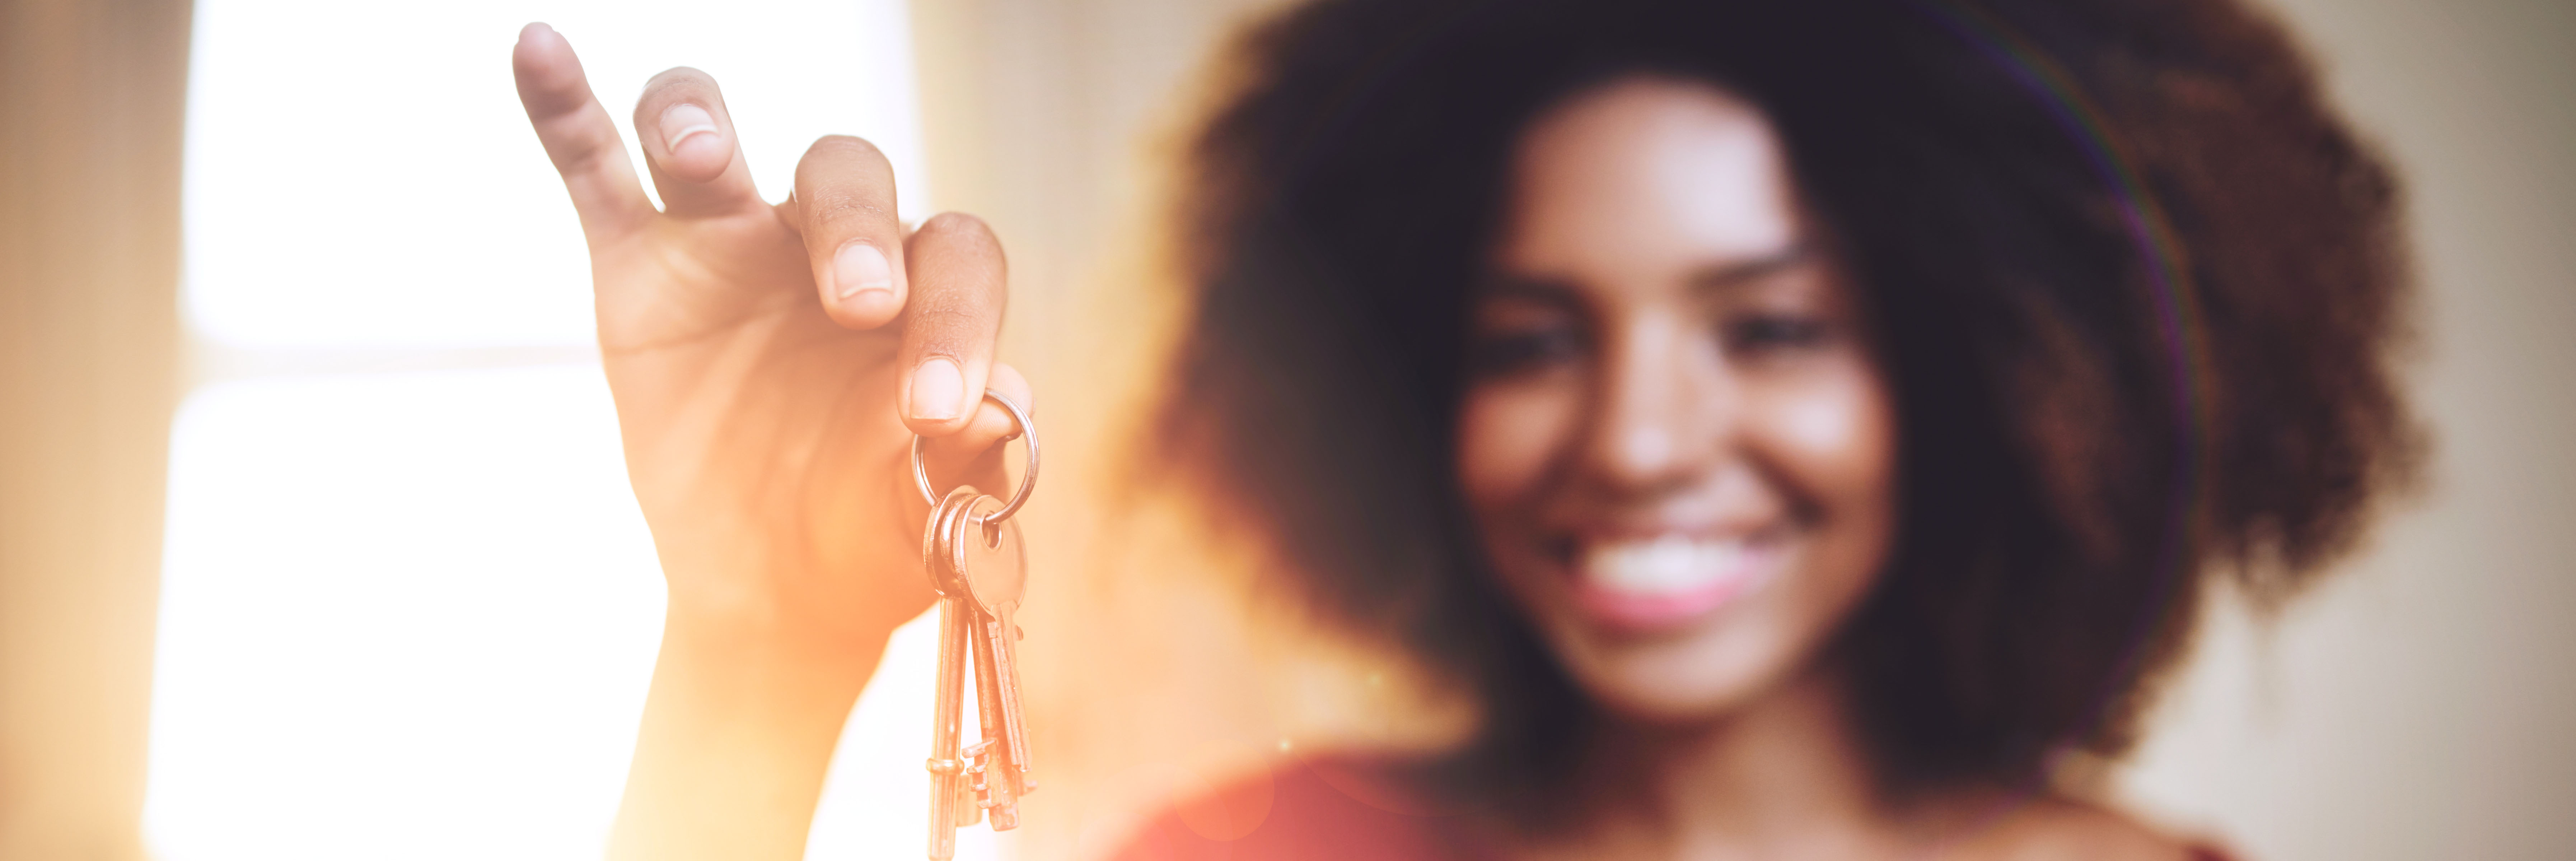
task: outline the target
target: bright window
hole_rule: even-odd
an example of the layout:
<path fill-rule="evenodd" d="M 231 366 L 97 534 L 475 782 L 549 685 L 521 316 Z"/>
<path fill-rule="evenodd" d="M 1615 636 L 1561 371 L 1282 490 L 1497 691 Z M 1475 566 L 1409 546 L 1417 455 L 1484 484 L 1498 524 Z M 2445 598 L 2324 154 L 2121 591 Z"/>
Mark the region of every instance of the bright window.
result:
<path fill-rule="evenodd" d="M 196 5 L 185 179 L 185 312 L 201 373 L 175 424 L 145 830 L 154 852 L 165 861 L 596 857 L 616 805 L 659 632 L 662 595 L 650 539 L 625 482 L 613 410 L 594 355 L 586 257 L 572 210 L 515 101 L 508 51 L 522 23 L 545 20 L 570 37 L 621 131 L 643 80 L 669 65 L 696 65 L 722 81 L 762 192 L 780 199 L 804 146 L 826 132 L 867 135 L 894 160 L 910 218 L 925 201 L 903 0 L 786 0 L 721 5 L 629 2 L 330 3 L 313 0 L 202 0 Z M 849 728 L 813 836 L 815 857 L 914 857 L 921 849 L 931 657 L 925 624 L 901 630 Z M 961 831 L 961 856 L 993 856 L 989 832 Z"/>

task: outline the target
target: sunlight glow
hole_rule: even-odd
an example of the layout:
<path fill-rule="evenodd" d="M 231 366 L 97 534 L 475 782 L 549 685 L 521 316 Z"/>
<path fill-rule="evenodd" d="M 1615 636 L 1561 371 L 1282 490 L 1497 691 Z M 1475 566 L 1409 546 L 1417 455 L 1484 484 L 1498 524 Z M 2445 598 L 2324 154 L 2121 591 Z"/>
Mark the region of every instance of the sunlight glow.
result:
<path fill-rule="evenodd" d="M 576 367 L 244 382 L 209 387 L 191 398 L 176 423 L 145 831 L 164 861 L 223 859 L 560 858 L 596 856 L 613 811 L 659 634 L 661 592 L 651 542 L 627 489 L 608 396 L 595 368 Z"/>
<path fill-rule="evenodd" d="M 191 335 L 222 350 L 258 354 L 257 374 L 194 390 L 174 425 L 144 831 L 162 861 L 597 858 L 616 807 L 660 631 L 663 590 L 651 539 L 627 485 L 613 404 L 597 363 L 491 368 L 493 346 L 553 357 L 593 341 L 587 258 L 574 213 L 515 100 L 508 53 L 522 23 L 545 20 L 572 40 L 621 132 L 644 79 L 674 64 L 705 68 L 723 83 L 762 193 L 781 199 L 805 145 L 826 132 L 866 135 L 894 160 L 907 219 L 927 210 L 903 0 L 793 0 L 725 5 L 549 0 L 400 4 L 203 0 L 196 4 L 185 178 L 185 312 Z M 922 848 L 933 655 L 927 618 L 899 631 L 847 730 L 813 835 L 816 858 L 917 857 Z M 376 350 L 409 355 L 404 372 L 348 373 L 349 357 Z M 999 850 L 989 831 L 961 831 L 960 859 L 991 859 Z"/>
<path fill-rule="evenodd" d="M 902 0 L 776 0 L 722 5 L 592 0 L 466 0 L 436 4 L 323 2 L 319 0 L 205 0 L 196 5 L 184 178 L 186 311 L 199 334 L 232 346 L 269 349 L 589 343 L 593 335 L 587 260 L 573 209 L 518 105 L 509 59 L 517 31 L 528 21 L 545 21 L 570 39 L 641 172 L 644 162 L 629 120 L 644 81 L 664 69 L 687 64 L 713 74 L 723 87 L 757 185 L 769 200 L 785 198 L 801 153 L 822 134 L 857 134 L 877 143 L 895 164 L 904 218 L 920 218 L 926 199 L 907 21 Z"/>
<path fill-rule="evenodd" d="M 268 380 L 213 385 L 191 398 L 179 418 L 172 464 L 146 832 L 163 861 L 596 857 L 615 807 L 660 632 L 661 586 L 649 536 L 627 488 L 609 396 L 595 364 L 539 368 Z M 899 629 L 846 731 L 814 827 L 811 858 L 909 857 L 922 848 L 935 615 Z M 991 859 L 999 849 L 989 830 L 960 830 L 959 859 Z"/>

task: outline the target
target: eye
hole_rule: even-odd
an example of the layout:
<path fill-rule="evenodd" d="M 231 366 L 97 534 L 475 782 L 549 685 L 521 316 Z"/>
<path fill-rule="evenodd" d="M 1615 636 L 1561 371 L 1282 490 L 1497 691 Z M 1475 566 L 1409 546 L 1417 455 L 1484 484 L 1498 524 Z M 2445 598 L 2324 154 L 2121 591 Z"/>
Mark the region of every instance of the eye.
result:
<path fill-rule="evenodd" d="M 1721 340 L 1728 352 L 1759 356 L 1814 348 L 1828 343 L 1835 336 L 1832 322 L 1818 316 L 1792 313 L 1760 312 L 1740 315 L 1727 320 L 1721 327 Z"/>
<path fill-rule="evenodd" d="M 1578 361 L 1588 347 L 1587 340 L 1577 326 L 1561 324 L 1515 327 L 1499 331 L 1476 333 L 1469 347 L 1470 371 L 1477 376 L 1508 376 L 1563 366 Z"/>

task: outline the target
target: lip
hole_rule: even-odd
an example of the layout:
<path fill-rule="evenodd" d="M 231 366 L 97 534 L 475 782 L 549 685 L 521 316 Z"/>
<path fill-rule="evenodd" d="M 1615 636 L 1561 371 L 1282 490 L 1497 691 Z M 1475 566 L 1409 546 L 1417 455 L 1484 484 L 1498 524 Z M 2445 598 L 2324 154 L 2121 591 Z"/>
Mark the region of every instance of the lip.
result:
<path fill-rule="evenodd" d="M 1585 555 L 1579 548 L 1564 561 L 1563 573 L 1572 589 L 1573 604 L 1590 623 L 1610 629 L 1642 633 L 1680 628 L 1713 615 L 1762 587 L 1773 577 L 1783 556 L 1778 542 L 1765 536 L 1740 538 L 1732 542 L 1701 537 L 1670 534 L 1660 536 L 1595 539 L 1635 545 L 1662 542 L 1735 545 L 1724 561 L 1686 576 L 1683 582 L 1616 584 L 1616 577 L 1588 569 Z"/>

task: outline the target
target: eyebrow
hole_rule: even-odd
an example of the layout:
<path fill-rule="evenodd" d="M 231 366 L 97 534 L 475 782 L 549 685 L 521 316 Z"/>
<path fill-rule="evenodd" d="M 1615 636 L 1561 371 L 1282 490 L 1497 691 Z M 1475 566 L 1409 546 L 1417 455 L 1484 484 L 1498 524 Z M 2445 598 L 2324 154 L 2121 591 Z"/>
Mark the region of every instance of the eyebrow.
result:
<path fill-rule="evenodd" d="M 1686 280 L 1694 292 L 1707 293 L 1745 284 L 1809 263 L 1813 258 L 1812 247 L 1805 243 L 1798 243 L 1758 257 L 1700 269 L 1691 273 Z M 1478 292 L 1484 297 L 1523 299 L 1557 304 L 1580 305 L 1580 290 L 1554 278 L 1534 277 L 1497 273 L 1488 277 Z"/>
<path fill-rule="evenodd" d="M 1811 245 L 1801 242 L 1760 257 L 1701 270 L 1692 274 L 1688 281 L 1694 291 L 1705 293 L 1748 283 L 1804 265 L 1813 259 Z"/>

